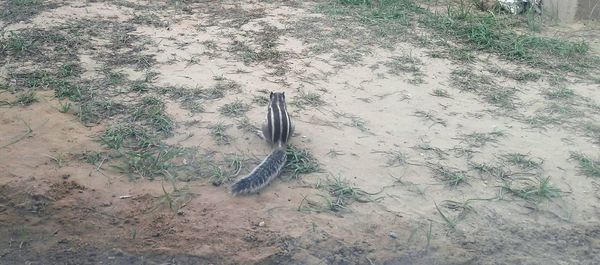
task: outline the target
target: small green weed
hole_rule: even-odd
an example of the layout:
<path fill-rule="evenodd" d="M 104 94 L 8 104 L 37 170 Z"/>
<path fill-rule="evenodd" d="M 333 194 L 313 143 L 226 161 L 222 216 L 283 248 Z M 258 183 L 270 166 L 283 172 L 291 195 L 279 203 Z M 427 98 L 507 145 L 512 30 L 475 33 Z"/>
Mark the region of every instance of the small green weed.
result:
<path fill-rule="evenodd" d="M 60 113 L 67 113 L 71 108 L 71 103 L 69 102 L 59 102 L 59 107 L 58 109 Z"/>

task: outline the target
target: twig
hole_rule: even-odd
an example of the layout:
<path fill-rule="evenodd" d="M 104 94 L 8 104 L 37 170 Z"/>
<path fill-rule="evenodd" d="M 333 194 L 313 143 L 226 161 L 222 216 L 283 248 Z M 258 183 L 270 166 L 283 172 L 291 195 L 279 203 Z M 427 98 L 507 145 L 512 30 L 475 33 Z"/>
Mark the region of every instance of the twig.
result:
<path fill-rule="evenodd" d="M 0 147 L 1 148 L 3 148 L 9 146 L 18 142 L 31 135 L 32 132 L 33 134 L 33 130 L 29 124 L 23 120 L 22 120 L 25 125 L 27 128 L 27 132 L 26 132 L 22 135 L 12 140 L 8 143 L 1 146 Z M 47 119 L 43 124 L 38 127 L 38 128 L 44 125 L 44 124 L 49 121 Z"/>

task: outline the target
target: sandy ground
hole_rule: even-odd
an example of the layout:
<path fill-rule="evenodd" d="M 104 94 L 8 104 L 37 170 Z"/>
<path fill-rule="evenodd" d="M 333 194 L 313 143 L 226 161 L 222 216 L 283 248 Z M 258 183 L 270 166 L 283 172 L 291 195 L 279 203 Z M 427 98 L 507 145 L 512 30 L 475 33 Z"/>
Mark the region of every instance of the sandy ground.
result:
<path fill-rule="evenodd" d="M 549 73 L 534 81 L 520 82 L 489 70 L 494 67 L 516 73 L 524 67 L 483 54 L 467 66 L 447 58 L 431 56 L 432 49 L 408 41 L 390 44 L 389 48 L 363 45 L 324 15 L 315 11 L 316 3 L 256 1 L 194 1 L 161 5 L 142 1 L 42 1 L 49 6 L 24 21 L 2 21 L 3 30 L 49 29 L 67 22 L 104 21 L 134 27 L 126 33 L 135 45 L 144 45 L 139 53 L 154 58 L 149 68 L 111 64 L 103 54 L 111 52 L 107 36 L 97 35 L 89 38 L 95 49 L 75 47 L 69 55 L 82 66 L 81 76 L 89 80 L 100 79 L 105 68 L 125 73 L 128 80 L 140 79 L 149 71 L 157 72 L 152 87 L 210 88 L 222 77 L 240 85 L 220 99 L 203 101 L 205 111 L 196 113 L 182 107 L 181 100 L 165 97 L 166 111 L 175 122 L 175 132 L 164 141 L 169 144 L 196 150 L 203 156 L 218 159 L 233 153 L 246 158 L 240 173 L 245 174 L 270 151 L 267 145 L 252 133 L 237 125 L 242 117 L 226 117 L 218 112 L 223 105 L 239 100 L 251 106 L 245 116 L 257 127 L 264 117 L 265 106 L 252 100 L 266 91 L 285 91 L 291 103 L 305 93 L 317 94 L 324 103 L 316 106 L 287 103 L 297 129 L 291 144 L 310 151 L 321 166 L 319 172 L 274 181 L 258 195 L 233 197 L 226 190 L 231 181 L 216 187 L 202 176 L 189 175 L 191 181 L 166 182 L 142 178 L 132 179 L 107 164 L 89 164 L 80 159 L 81 153 L 107 150 L 96 139 L 119 115 L 85 126 L 72 111 L 60 113 L 57 109 L 60 104 L 53 91 L 39 91 L 36 104 L 1 108 L 0 115 L 0 264 L 600 264 L 600 186 L 598 180 L 581 174 L 570 152 L 599 155 L 598 143 L 575 126 L 561 122 L 534 129 L 519 115 L 532 115 L 552 101 L 543 94 L 554 86 Z M 475 170 L 473 164 L 501 164 L 506 154 L 522 153 L 539 164 L 526 170 L 510 166 L 510 179 L 549 177 L 550 183 L 561 190 L 558 197 L 531 202 L 514 196 L 500 188 L 507 180 Z M 507 115 L 475 94 L 459 90 L 453 72 L 458 69 L 489 76 L 495 85 L 516 88 L 514 112 Z M 337 176 L 356 188 L 373 194 L 370 202 L 354 202 L 335 212 L 328 209 L 321 185 Z M 600 100 L 598 84 L 577 76 L 566 76 L 565 84 L 583 100 L 574 105 L 586 114 L 571 119 L 598 121 L 598 109 L 587 108 Z M 281 57 L 249 63 L 233 48 L 236 40 L 259 50 L 261 39 L 271 36 Z M 17 56 L 0 68 L 0 75 L 7 83 L 16 82 L 10 74 L 14 69 L 53 69 L 53 62 L 22 63 Z M 225 123 L 232 142 L 223 146 L 211 137 L 209 124 Z M 412 57 L 419 71 L 394 71 L 390 59 Z M 457 185 L 448 184 L 441 172 L 446 168 L 467 178 Z M 130 102 L 132 95 L 114 95 L 115 101 Z M 0 99 L 10 101 L 17 96 L 2 90 Z M 354 51 L 360 51 L 360 60 L 347 60 Z M 142 15 L 152 15 L 151 20 L 131 20 Z M 435 90 L 446 90 L 447 96 L 434 96 Z M 170 199 L 176 199 L 176 208 L 168 207 Z M 319 36 L 336 36 L 340 37 L 326 41 Z M 334 44 L 338 48 L 318 50 Z"/>

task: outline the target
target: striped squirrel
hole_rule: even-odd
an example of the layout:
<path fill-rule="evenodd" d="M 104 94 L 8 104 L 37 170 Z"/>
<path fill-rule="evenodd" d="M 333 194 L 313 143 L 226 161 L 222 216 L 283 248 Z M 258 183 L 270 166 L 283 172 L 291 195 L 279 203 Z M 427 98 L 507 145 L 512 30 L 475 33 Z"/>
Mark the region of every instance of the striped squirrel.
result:
<path fill-rule="evenodd" d="M 287 160 L 286 153 L 286 146 L 289 139 L 293 133 L 294 129 L 287 111 L 284 92 L 270 92 L 270 100 L 267 111 L 266 120 L 262 127 L 262 131 L 259 131 L 259 135 L 274 147 L 271 153 L 248 175 L 240 179 L 231 186 L 231 193 L 234 195 L 257 192 L 268 184 L 274 178 L 278 176 Z"/>

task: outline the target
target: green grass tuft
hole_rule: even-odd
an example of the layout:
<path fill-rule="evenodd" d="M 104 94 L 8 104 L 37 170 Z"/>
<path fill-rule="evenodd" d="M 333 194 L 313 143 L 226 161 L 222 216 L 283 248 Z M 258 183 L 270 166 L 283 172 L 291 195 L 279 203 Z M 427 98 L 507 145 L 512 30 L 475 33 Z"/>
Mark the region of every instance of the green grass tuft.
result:
<path fill-rule="evenodd" d="M 222 115 L 229 117 L 234 117 L 238 118 L 242 116 L 250 109 L 249 105 L 239 100 L 235 100 L 235 101 L 226 104 L 220 107 L 219 110 Z"/>
<path fill-rule="evenodd" d="M 141 121 L 147 124 L 151 125 L 157 130 L 161 132 L 166 134 L 170 134 L 174 128 L 174 123 L 170 117 L 166 114 L 165 110 L 165 106 L 161 99 L 156 97 L 150 96 L 142 98 L 142 102 L 135 108 L 132 114 L 133 121 Z"/>
<path fill-rule="evenodd" d="M 294 102 L 293 100 L 292 104 L 300 108 L 304 108 L 307 106 L 314 107 L 318 107 L 324 105 L 325 103 L 326 102 L 321 99 L 321 95 L 313 92 L 310 92 L 300 91 L 298 95 L 294 97 Z"/>
<path fill-rule="evenodd" d="M 324 182 L 319 184 L 317 188 L 322 188 L 327 191 L 330 197 L 323 196 L 327 202 L 327 206 L 329 211 L 337 212 L 344 209 L 347 209 L 347 206 L 353 201 L 364 203 L 367 202 L 376 202 L 382 198 L 373 198 L 372 196 L 377 194 L 369 193 L 359 188 L 352 185 L 346 180 L 338 176 L 331 178 L 327 178 Z"/>
<path fill-rule="evenodd" d="M 430 168 L 438 178 L 439 178 L 444 182 L 451 187 L 456 187 L 462 183 L 466 183 L 469 176 L 466 171 L 460 170 L 446 165 L 429 163 L 425 165 Z"/>
<path fill-rule="evenodd" d="M 164 147 L 162 148 L 145 149 L 137 151 L 129 151 L 125 153 L 124 164 L 120 166 L 113 166 L 116 168 L 127 174 L 134 179 L 138 177 L 153 179 L 160 176 L 169 176 L 170 172 L 176 170 L 177 165 L 172 161 L 177 157 L 183 154 L 181 149 L 168 147 Z"/>
<path fill-rule="evenodd" d="M 24 106 L 28 106 L 34 103 L 39 101 L 37 95 L 35 91 L 31 90 L 32 91 L 29 91 L 19 94 L 16 99 L 15 102 Z"/>
<path fill-rule="evenodd" d="M 225 145 L 230 144 L 232 139 L 231 138 L 226 132 L 226 131 L 230 126 L 231 125 L 226 125 L 221 122 L 219 122 L 209 127 L 210 133 L 213 138 L 217 143 L 221 145 Z"/>
<path fill-rule="evenodd" d="M 589 157 L 581 153 L 577 153 L 573 152 L 571 154 L 571 158 L 578 162 L 578 165 L 581 173 L 585 175 L 585 176 L 592 177 L 600 178 L 600 160 L 596 160 Z"/>
<path fill-rule="evenodd" d="M 550 177 L 545 178 L 538 176 L 534 178 L 525 178 L 509 180 L 505 180 L 501 187 L 501 192 L 507 192 L 528 202 L 537 203 L 541 202 L 543 200 L 550 200 L 562 196 L 563 191 L 559 188 L 550 183 Z"/>
<path fill-rule="evenodd" d="M 287 162 L 284 168 L 285 172 L 291 172 L 295 178 L 296 177 L 301 174 L 308 174 L 316 172 L 320 170 L 319 163 L 309 150 L 303 149 L 298 148 L 290 145 L 287 149 Z"/>
<path fill-rule="evenodd" d="M 129 123 L 120 123 L 108 127 L 100 138 L 100 142 L 106 146 L 113 149 L 119 149 L 123 147 L 128 148 L 145 148 L 158 145 L 158 141 L 154 135 L 146 129 L 140 126 Z"/>

